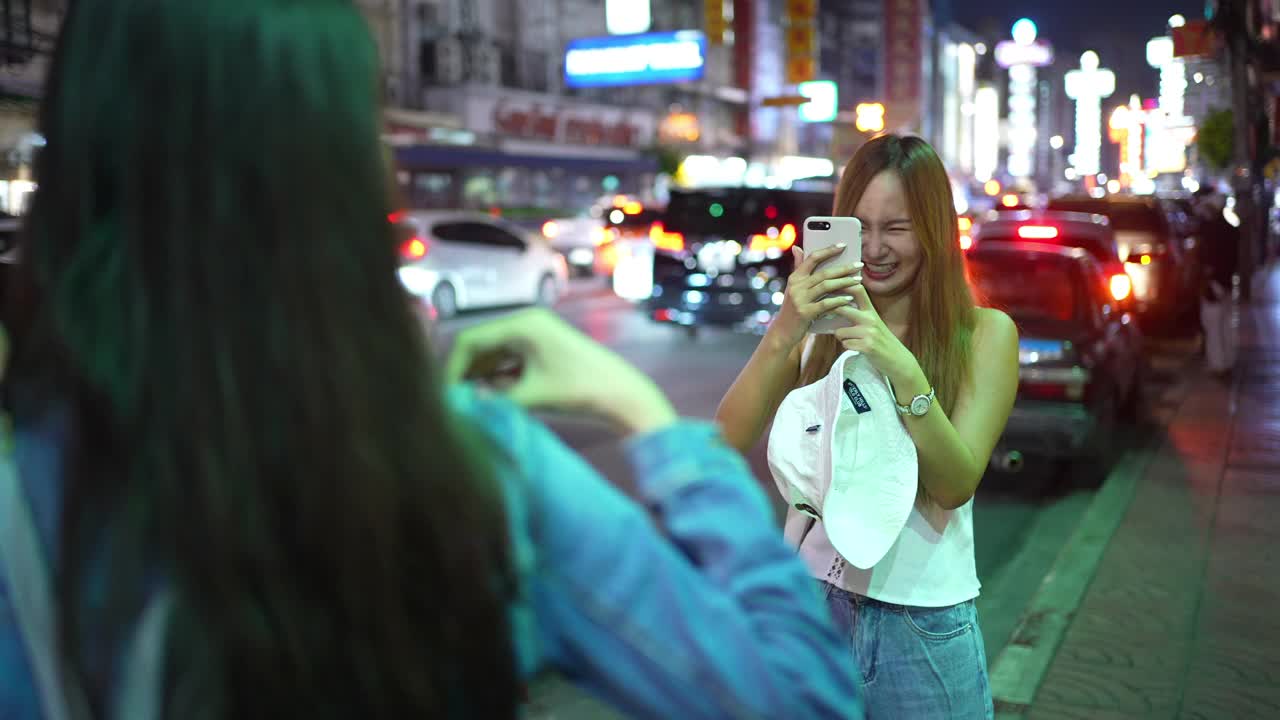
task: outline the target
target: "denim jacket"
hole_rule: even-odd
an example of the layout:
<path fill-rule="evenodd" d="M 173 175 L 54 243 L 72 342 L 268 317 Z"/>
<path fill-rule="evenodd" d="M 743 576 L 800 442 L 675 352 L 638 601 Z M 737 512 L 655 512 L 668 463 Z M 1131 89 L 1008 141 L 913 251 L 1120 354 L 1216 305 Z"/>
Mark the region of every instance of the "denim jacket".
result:
<path fill-rule="evenodd" d="M 467 387 L 454 387 L 447 396 L 453 409 L 483 431 L 513 461 L 500 468 L 521 590 L 513 612 L 514 645 L 524 677 L 552 668 L 628 715 L 645 718 L 862 718 L 852 654 L 835 630 L 805 568 L 783 542 L 765 498 L 741 456 L 722 443 L 713 424 L 688 420 L 627 441 L 625 449 L 646 508 L 627 498 L 541 424 L 505 400 Z M 16 460 L 46 549 L 54 541 L 56 489 L 61 472 L 50 428 L 16 428 Z M 24 646 L 0 575 L 0 719 L 42 718 Z"/>

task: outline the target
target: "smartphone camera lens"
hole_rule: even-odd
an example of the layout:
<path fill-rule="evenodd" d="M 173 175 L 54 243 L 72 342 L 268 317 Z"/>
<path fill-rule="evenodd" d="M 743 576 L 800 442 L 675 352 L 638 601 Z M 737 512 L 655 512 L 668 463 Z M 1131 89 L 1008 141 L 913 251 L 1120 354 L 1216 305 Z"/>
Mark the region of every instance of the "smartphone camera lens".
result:
<path fill-rule="evenodd" d="M 829 230 L 831 226 L 830 222 L 824 221 L 812 221 L 807 224 L 808 229 L 815 230 Z"/>

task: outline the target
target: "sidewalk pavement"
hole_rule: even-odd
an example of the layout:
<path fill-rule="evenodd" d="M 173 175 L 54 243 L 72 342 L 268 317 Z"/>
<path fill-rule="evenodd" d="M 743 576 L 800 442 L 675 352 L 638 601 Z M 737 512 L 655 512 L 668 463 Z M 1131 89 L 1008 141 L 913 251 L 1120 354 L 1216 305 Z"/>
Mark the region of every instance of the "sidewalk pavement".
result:
<path fill-rule="evenodd" d="M 1188 384 L 1136 485 L 1132 501 L 1115 531 L 1025 716 L 1040 719 L 1180 718 L 1191 719 L 1280 718 L 1280 265 L 1274 264 L 1256 278 L 1253 303 L 1240 306 L 1240 365 L 1229 384 L 1203 373 Z"/>

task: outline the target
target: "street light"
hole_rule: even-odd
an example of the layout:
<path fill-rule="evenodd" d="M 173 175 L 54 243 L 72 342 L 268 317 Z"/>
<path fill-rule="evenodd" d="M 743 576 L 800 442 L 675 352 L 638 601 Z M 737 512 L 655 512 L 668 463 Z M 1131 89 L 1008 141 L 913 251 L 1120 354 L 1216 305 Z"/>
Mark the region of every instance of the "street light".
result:
<path fill-rule="evenodd" d="M 1055 135 L 1050 138 L 1050 145 L 1052 149 L 1056 150 L 1061 149 L 1064 145 L 1064 138 L 1060 135 Z"/>
<path fill-rule="evenodd" d="M 1179 28 L 1185 26 L 1186 22 L 1185 17 L 1180 14 L 1175 14 L 1168 19 L 1168 26 L 1171 28 Z"/>
<path fill-rule="evenodd" d="M 865 132 L 882 132 L 885 127 L 885 106 L 880 103 L 862 103 L 855 106 L 855 126 L 858 131 Z"/>

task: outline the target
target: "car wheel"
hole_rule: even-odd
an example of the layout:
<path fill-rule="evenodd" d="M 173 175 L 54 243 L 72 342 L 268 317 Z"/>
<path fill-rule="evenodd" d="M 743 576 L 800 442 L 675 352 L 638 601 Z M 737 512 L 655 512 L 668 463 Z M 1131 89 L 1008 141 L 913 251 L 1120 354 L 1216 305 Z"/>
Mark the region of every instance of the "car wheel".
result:
<path fill-rule="evenodd" d="M 440 320 L 448 319 L 456 315 L 458 309 L 457 307 L 456 292 L 452 285 L 446 282 L 438 285 L 435 289 L 432 295 L 432 302 Z"/>
<path fill-rule="evenodd" d="M 558 298 L 559 294 L 555 280 L 551 275 L 546 275 L 539 282 L 536 300 L 536 304 L 546 307 L 550 307 L 554 305 Z"/>
<path fill-rule="evenodd" d="M 1069 463 L 1069 479 L 1072 486 L 1078 488 L 1096 488 L 1102 485 L 1109 473 L 1114 460 L 1117 444 L 1119 400 L 1116 388 L 1112 387 L 1099 407 L 1097 422 L 1092 436 L 1082 456 Z"/>
<path fill-rule="evenodd" d="M 1136 424 L 1142 420 L 1144 400 L 1143 379 L 1149 375 L 1147 363 L 1143 361 L 1136 367 L 1129 391 L 1119 409 L 1119 416 L 1122 421 L 1132 424 Z"/>

